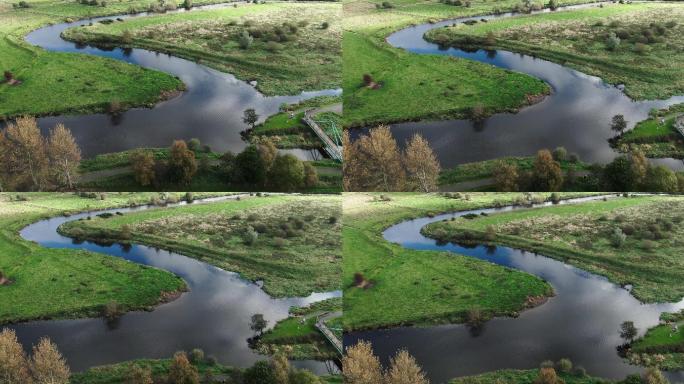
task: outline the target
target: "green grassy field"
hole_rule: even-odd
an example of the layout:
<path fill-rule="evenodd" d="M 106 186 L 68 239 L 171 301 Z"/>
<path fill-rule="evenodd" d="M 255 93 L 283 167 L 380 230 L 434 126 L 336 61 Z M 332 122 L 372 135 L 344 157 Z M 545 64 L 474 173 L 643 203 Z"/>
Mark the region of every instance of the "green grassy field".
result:
<path fill-rule="evenodd" d="M 291 309 L 289 318 L 280 321 L 270 330 L 265 333 L 259 340 L 256 349 L 263 353 L 272 354 L 283 352 L 291 359 L 315 359 L 324 360 L 337 358 L 337 352 L 325 339 L 315 326 L 318 316 L 327 312 L 342 311 L 342 298 L 334 298 L 315 303 L 307 307 Z"/>
<path fill-rule="evenodd" d="M 637 148 L 643 152 L 647 157 L 656 158 L 668 157 L 677 158 L 684 158 L 684 138 L 674 127 L 675 120 L 677 116 L 684 113 L 684 104 L 678 104 L 666 109 L 651 111 L 649 118 L 636 124 L 632 130 L 627 131 L 619 137 L 615 145 L 618 150 L 622 152 L 627 152 L 633 148 Z"/>
<path fill-rule="evenodd" d="M 471 258 L 443 252 L 409 250 L 383 240 L 382 230 L 404 220 L 438 213 L 510 204 L 524 195 L 515 193 L 461 194 L 461 198 L 452 198 L 436 194 L 397 193 L 384 195 L 376 194 L 348 193 L 344 195 L 343 246 L 344 325 L 347 330 L 414 324 L 423 324 L 465 321 L 470 310 L 478 309 L 486 318 L 496 315 L 514 315 L 525 307 L 530 298 L 552 294 L 552 288 L 538 277 Z M 364 288 L 355 286 L 355 273 L 360 273 L 369 284 Z M 535 194 L 544 201 L 550 194 Z M 564 198 L 579 194 L 563 194 Z M 389 202 L 380 197 L 389 197 Z"/>
<path fill-rule="evenodd" d="M 341 29 L 341 4 L 332 2 L 307 2 L 303 3 L 285 2 L 254 5 L 250 4 L 218 9 L 211 9 L 185 13 L 157 15 L 118 22 L 76 28 L 65 31 L 65 37 L 73 41 L 141 47 L 194 60 L 249 81 L 255 80 L 257 89 L 267 95 L 297 94 L 301 91 L 338 88 L 341 81 L 341 53 L 340 49 Z M 239 35 L 247 31 L 253 38 L 251 45 L 245 49 L 239 45 Z M 328 27 L 321 26 L 328 22 Z"/>
<path fill-rule="evenodd" d="M 343 67 L 343 84 L 345 104 L 344 127 L 356 127 L 391 122 L 425 119 L 468 118 L 473 108 L 480 108 L 487 113 L 515 110 L 539 99 L 539 95 L 549 92 L 548 86 L 543 82 L 526 75 L 467 60 L 431 55 L 419 55 L 392 48 L 384 39 L 393 32 L 410 25 L 464 16 L 484 15 L 513 9 L 522 2 L 515 0 L 504 0 L 493 2 L 482 0 L 471 1 L 470 7 L 448 5 L 435 0 L 418 1 L 412 0 L 397 0 L 388 2 L 393 8 L 381 8 L 382 0 L 363 1 L 356 0 L 344 2 Z M 374 81 L 381 84 L 380 89 L 370 89 L 362 85 L 363 74 L 370 74 Z M 560 1 L 561 5 L 578 4 L 586 0 Z"/>
<path fill-rule="evenodd" d="M 0 194 L 0 269 L 14 283 L 0 287 L 0 323 L 47 318 L 70 318 L 84 316 L 98 316 L 107 302 L 116 301 L 125 309 L 142 309 L 157 304 L 165 292 L 171 293 L 183 289 L 185 285 L 181 279 L 167 272 L 139 265 L 117 258 L 84 251 L 65 249 L 48 249 L 22 239 L 17 232 L 29 224 L 42 219 L 81 211 L 125 206 L 148 202 L 154 194 L 107 193 L 104 200 L 80 197 L 73 194 L 30 193 L 20 195 L 27 201 L 16 201 L 16 194 Z"/>
<path fill-rule="evenodd" d="M 599 77 L 612 84 L 624 84 L 626 94 L 636 99 L 662 99 L 684 93 L 684 80 L 680 75 L 684 67 L 684 23 L 680 22 L 684 14 L 684 6 L 680 4 L 639 3 L 635 4 L 611 4 L 585 9 L 515 17 L 471 25 L 460 24 L 456 26 L 434 30 L 428 33 L 428 39 L 444 45 L 489 46 L 529 54 L 560 63 Z M 611 32 L 619 42 L 613 50 L 607 41 Z"/>
<path fill-rule="evenodd" d="M 539 375 L 539 369 L 534 369 L 530 370 L 502 370 L 485 373 L 480 375 L 458 378 L 451 381 L 450 384 L 483 384 L 500 383 L 533 384 Z M 576 375 L 569 373 L 558 373 L 558 377 L 563 380 L 567 384 L 609 384 L 618 382 L 582 375 Z"/>
<path fill-rule="evenodd" d="M 582 269 L 605 276 L 613 282 L 622 285 L 633 284 L 632 295 L 645 302 L 668 302 L 679 301 L 684 295 L 684 280 L 681 255 L 684 248 L 682 222 L 684 218 L 684 199 L 680 197 L 658 197 L 633 197 L 536 209 L 528 209 L 507 213 L 495 214 L 471 220 L 460 218 L 453 221 L 432 224 L 425 229 L 427 235 L 444 241 L 462 241 L 468 238 L 489 243 L 503 244 L 539 253 L 563 260 Z M 624 238 L 621 243 L 616 243 L 613 234 L 617 229 Z"/>
<path fill-rule="evenodd" d="M 306 296 L 313 292 L 329 291 L 340 288 L 341 259 L 340 251 L 341 243 L 339 217 L 341 213 L 340 196 L 275 195 L 266 197 L 246 197 L 240 200 L 179 207 L 148 210 L 105 219 L 101 218 L 85 221 L 72 222 L 62 228 L 64 232 L 77 237 L 118 240 L 122 238 L 178 252 L 212 264 L 226 270 L 238 272 L 245 278 L 253 281 L 262 280 L 264 290 L 275 297 Z M 252 244 L 245 240 L 245 231 L 256 232 Z M 130 236 L 121 235 L 125 224 L 130 231 Z"/>
<path fill-rule="evenodd" d="M 124 13 L 131 7 L 146 7 L 148 2 L 144 0 L 126 0 L 111 2 L 105 7 L 82 5 L 74 1 L 44 0 L 28 0 L 29 8 L 12 8 L 12 1 L 1 0 L 0 8 L 0 71 L 10 71 L 22 84 L 14 85 L 0 82 L 0 120 L 19 115 L 75 114 L 106 111 L 112 101 L 117 101 L 124 107 L 132 106 L 155 105 L 163 94 L 171 94 L 182 88 L 182 83 L 176 78 L 166 74 L 115 60 L 79 54 L 47 52 L 24 41 L 24 36 L 31 31 L 45 25 L 94 16 Z M 211 0 L 198 0 L 195 4 L 206 3 Z"/>
<path fill-rule="evenodd" d="M 684 310 L 677 313 L 663 313 L 661 316 L 661 324 L 649 329 L 643 336 L 632 342 L 627 356 L 631 364 L 651 366 L 657 366 L 662 369 L 671 370 L 681 370 L 684 366 Z M 673 329 L 673 324 L 677 324 L 677 330 Z"/>

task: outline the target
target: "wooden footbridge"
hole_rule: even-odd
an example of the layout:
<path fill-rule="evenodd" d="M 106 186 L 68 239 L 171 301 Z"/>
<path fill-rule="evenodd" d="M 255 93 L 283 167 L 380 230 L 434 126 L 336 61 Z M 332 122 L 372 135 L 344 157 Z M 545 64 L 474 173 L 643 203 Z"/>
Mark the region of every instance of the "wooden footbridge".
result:
<path fill-rule="evenodd" d="M 342 152 L 341 133 L 340 129 L 334 121 L 330 120 L 320 120 L 318 121 L 314 120 L 314 116 L 322 112 L 326 112 L 325 108 L 319 109 L 311 109 L 305 111 L 303 121 L 310 127 L 323 143 L 325 150 L 331 158 L 338 161 L 342 162 Z M 325 124 L 329 129 L 330 135 L 321 127 L 321 124 Z M 338 106 L 332 106 L 332 108 L 336 108 Z"/>
<path fill-rule="evenodd" d="M 680 115 L 675 118 L 674 127 L 683 137 L 684 135 L 684 114 L 683 114 L 681 115 Z"/>
<path fill-rule="evenodd" d="M 318 330 L 322 333 L 325 338 L 336 350 L 340 357 L 343 355 L 343 345 L 342 341 L 336 335 L 326 323 L 328 321 L 341 316 L 343 312 L 332 312 L 323 314 L 318 317 L 315 325 Z"/>

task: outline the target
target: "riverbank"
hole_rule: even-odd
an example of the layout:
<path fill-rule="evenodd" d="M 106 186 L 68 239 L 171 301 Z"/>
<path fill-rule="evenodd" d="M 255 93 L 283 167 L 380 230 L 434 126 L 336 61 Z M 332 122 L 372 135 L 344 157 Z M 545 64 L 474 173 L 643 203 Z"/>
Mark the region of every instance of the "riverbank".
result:
<path fill-rule="evenodd" d="M 645 334 L 635 340 L 628 345 L 626 349 L 626 356 L 632 364 L 648 366 L 654 366 L 664 370 L 680 370 L 684 369 L 684 310 L 677 313 L 663 313 L 660 317 L 660 324 L 647 330 Z"/>
<path fill-rule="evenodd" d="M 537 382 L 535 381 L 539 376 L 539 369 L 532 369 L 530 370 L 504 370 L 496 371 L 484 374 L 453 379 L 449 384 L 483 384 L 500 383 L 531 384 Z M 623 381 L 613 381 L 589 376 L 585 374 L 557 372 L 557 377 L 566 384 L 618 384 Z M 631 383 L 631 381 L 624 381 L 625 384 Z"/>
<path fill-rule="evenodd" d="M 519 193 L 473 193 L 454 195 L 404 193 L 376 194 L 349 193 L 344 198 L 343 256 L 344 316 L 343 320 L 345 331 L 411 325 L 422 325 L 444 323 L 462 323 L 476 315 L 481 320 L 496 316 L 514 315 L 539 298 L 551 295 L 553 291 L 548 284 L 536 276 L 468 257 L 455 257 L 447 252 L 411 250 L 383 239 L 383 231 L 394 224 L 415 218 L 435 215 L 440 213 L 514 204 L 525 196 Z M 533 194 L 537 199 L 546 200 L 550 194 Z M 568 194 L 561 195 L 567 199 L 584 194 Z"/>
<path fill-rule="evenodd" d="M 684 83 L 678 75 L 682 70 L 679 47 L 684 41 L 684 26 L 679 22 L 684 14 L 684 7 L 677 4 L 652 3 L 622 4 L 615 3 L 591 8 L 522 16 L 469 24 L 460 24 L 450 27 L 431 30 L 426 35 L 427 40 L 441 45 L 471 48 L 504 49 L 560 63 L 587 74 L 599 77 L 609 84 L 622 85 L 626 94 L 636 100 L 666 99 L 672 96 L 684 94 Z"/>
<path fill-rule="evenodd" d="M 295 95 L 305 91 L 339 88 L 341 73 L 340 25 L 337 21 L 341 16 L 341 4 L 332 2 L 308 2 L 304 3 L 283 2 L 263 4 L 241 4 L 230 7 L 160 15 L 103 23 L 68 29 L 62 33 L 65 38 L 79 43 L 122 47 L 137 47 L 185 58 L 234 75 L 240 79 L 254 83 L 257 89 L 265 95 Z M 242 32 L 250 34 L 248 38 L 242 39 Z"/>
<path fill-rule="evenodd" d="M 617 150 L 624 153 L 634 149 L 640 150 L 646 156 L 650 158 L 661 158 L 665 157 L 683 159 L 684 157 L 684 136 L 674 128 L 676 120 L 679 116 L 684 115 L 684 104 L 678 104 L 665 109 L 651 111 L 649 118 L 637 123 L 634 128 L 623 133 L 617 136 L 613 144 Z"/>
<path fill-rule="evenodd" d="M 684 295 L 683 277 L 676 266 L 684 245 L 679 240 L 679 224 L 684 218 L 684 200 L 678 197 L 643 196 L 517 211 L 490 215 L 471 219 L 461 218 L 448 222 L 431 224 L 423 230 L 427 236 L 447 242 L 483 242 L 489 244 L 500 244 L 543 254 L 563 261 L 587 271 L 604 276 L 618 285 L 631 287 L 631 293 L 638 299 L 646 303 L 679 301 Z"/>
<path fill-rule="evenodd" d="M 157 197 L 158 193 L 111 193 L 93 194 L 86 197 L 70 194 L 27 193 L 23 194 L 0 194 L 0 219 L 2 229 L 0 235 L 0 269 L 14 283 L 0 287 L 0 323 L 11 323 L 39 319 L 70 318 L 101 315 L 106 304 L 116 301 L 122 310 L 140 310 L 155 306 L 166 297 L 184 289 L 185 285 L 181 279 L 168 272 L 127 262 L 123 260 L 95 253 L 79 250 L 45 248 L 21 238 L 18 232 L 27 225 L 46 218 L 73 214 L 77 212 L 144 204 Z M 170 196 L 182 196 L 179 192 Z"/>
<path fill-rule="evenodd" d="M 70 222 L 60 227 L 60 232 L 77 238 L 101 241 L 132 242 L 153 246 L 199 259 L 227 270 L 237 272 L 247 280 L 262 282 L 264 291 L 275 297 L 306 296 L 313 292 L 333 291 L 340 288 L 339 278 L 341 265 L 339 223 L 340 209 L 339 196 L 319 196 L 277 195 L 248 197 L 235 201 L 148 210 L 119 216 Z"/>

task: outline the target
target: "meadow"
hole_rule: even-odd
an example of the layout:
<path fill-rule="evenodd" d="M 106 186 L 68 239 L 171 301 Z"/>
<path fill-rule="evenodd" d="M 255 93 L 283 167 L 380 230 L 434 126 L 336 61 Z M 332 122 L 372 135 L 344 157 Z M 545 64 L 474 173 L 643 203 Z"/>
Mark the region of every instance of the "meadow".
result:
<path fill-rule="evenodd" d="M 61 227 L 61 231 L 73 237 L 106 241 L 129 241 L 158 247 L 192 257 L 230 271 L 238 272 L 244 278 L 253 281 L 262 281 L 264 291 L 275 297 L 306 296 L 313 293 L 340 289 L 341 258 L 341 244 L 340 227 L 341 205 L 339 196 L 316 196 L 282 195 L 264 196 L 260 194 L 234 201 L 147 210 L 114 217 L 71 222 Z"/>
<path fill-rule="evenodd" d="M 430 31 L 427 35 L 428 40 L 444 45 L 496 48 L 528 54 L 555 62 L 601 78 L 608 83 L 624 85 L 625 94 L 635 99 L 663 99 L 684 93 L 684 81 L 680 75 L 684 67 L 684 25 L 681 21 L 684 16 L 684 6 L 678 4 L 646 3 L 633 4 L 605 4 L 599 7 L 520 16 L 470 25 L 462 24 Z"/>
<path fill-rule="evenodd" d="M 651 111 L 649 118 L 637 123 L 633 129 L 625 132 L 619 136 L 614 144 L 617 149 L 621 152 L 627 152 L 632 149 L 636 148 L 642 151 L 645 156 L 653 158 L 671 157 L 674 158 L 684 158 L 684 137 L 673 127 L 677 116 L 684 114 L 684 104 L 678 104 L 665 109 Z"/>
<path fill-rule="evenodd" d="M 159 197 L 159 193 L 110 193 L 94 194 L 83 197 L 74 194 L 28 193 L 18 195 L 3 193 L 0 197 L 0 269 L 10 281 L 10 285 L 0 285 L 0 323 L 6 323 L 49 318 L 69 318 L 100 315 L 106 304 L 115 301 L 125 310 L 143 309 L 156 305 L 165 295 L 184 290 L 186 285 L 181 279 L 168 272 L 136 264 L 120 259 L 86 251 L 67 249 L 49 249 L 22 239 L 19 234 L 20 230 L 33 222 L 51 217 L 73 214 L 77 212 L 147 203 L 150 199 Z M 182 196 L 177 192 L 171 196 Z"/>
<path fill-rule="evenodd" d="M 650 196 L 610 199 L 603 201 L 522 210 L 485 216 L 472 219 L 460 218 L 446 222 L 432 224 L 424 229 L 426 235 L 444 241 L 471 242 L 506 245 L 556 258 L 587 271 L 605 276 L 611 281 L 622 286 L 632 285 L 631 293 L 642 302 L 677 302 L 684 296 L 681 254 L 684 246 L 681 224 L 684 219 L 684 198 L 669 196 Z"/>
<path fill-rule="evenodd" d="M 450 381 L 450 384 L 474 384 L 505 383 L 535 383 L 539 375 L 539 369 L 533 369 L 529 370 L 502 370 L 489 372 L 479 375 L 458 378 Z M 557 372 L 559 378 L 566 384 L 616 384 L 619 382 L 573 373 L 569 373 Z"/>
<path fill-rule="evenodd" d="M 148 0 L 125 0 L 108 3 L 105 7 L 80 4 L 74 1 L 40 0 L 28 1 L 29 8 L 14 8 L 11 1 L 2 0 L 0 6 L 0 71 L 9 71 L 20 84 L 14 85 L 0 81 L 0 120 L 21 115 L 34 115 L 79 114 L 106 111 L 112 101 L 117 101 L 122 107 L 143 106 L 152 106 L 166 95 L 173 94 L 184 87 L 180 80 L 167 74 L 114 60 L 80 54 L 49 52 L 25 42 L 23 37 L 31 31 L 47 25 L 65 22 L 90 17 L 126 13 L 132 7 L 147 8 Z M 211 0 L 197 0 L 195 4 L 207 3 Z"/>
<path fill-rule="evenodd" d="M 530 297 L 548 296 L 554 293 L 550 285 L 536 276 L 468 257 L 462 257 L 446 252 L 410 250 L 384 240 L 381 232 L 392 225 L 405 220 L 448 212 L 512 204 L 524 195 L 520 193 L 472 193 L 455 195 L 403 193 L 380 194 L 374 193 L 349 193 L 344 195 L 343 212 L 343 246 L 344 326 L 346 331 L 406 325 L 421 325 L 439 323 L 459 323 L 467 321 L 469 312 L 477 311 L 485 318 L 503 315 L 515 315 L 526 307 Z M 549 193 L 532 195 L 541 200 L 549 199 Z M 563 199 L 579 194 L 562 194 Z M 363 284 L 358 283 L 362 276 Z"/>
<path fill-rule="evenodd" d="M 233 7 L 201 10 L 188 13 L 166 14 L 73 28 L 63 32 L 66 38 L 77 42 L 143 48 L 193 60 L 233 75 L 243 80 L 256 82 L 256 88 L 266 95 L 298 94 L 303 91 L 338 88 L 341 80 L 341 24 L 341 4 L 332 2 L 316 3 L 275 2 L 264 4 L 237 4 Z"/>

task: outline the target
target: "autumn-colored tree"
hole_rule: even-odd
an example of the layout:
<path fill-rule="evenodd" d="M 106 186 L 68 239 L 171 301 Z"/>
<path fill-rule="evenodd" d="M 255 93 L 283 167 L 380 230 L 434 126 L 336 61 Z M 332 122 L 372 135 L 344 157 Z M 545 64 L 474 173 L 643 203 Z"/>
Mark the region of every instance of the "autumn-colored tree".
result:
<path fill-rule="evenodd" d="M 264 169 L 268 172 L 272 166 L 278 154 L 278 149 L 270 138 L 265 138 L 260 140 L 257 144 L 257 150 L 263 164 Z"/>
<path fill-rule="evenodd" d="M 289 361 L 284 353 L 276 353 L 271 362 L 276 384 L 289 384 L 289 380 L 290 372 L 291 371 Z"/>
<path fill-rule="evenodd" d="M 70 131 L 63 124 L 59 124 L 50 131 L 48 142 L 48 152 L 50 163 L 50 170 L 59 184 L 64 185 L 69 189 L 73 188 L 74 179 L 81 159 L 81 151 Z"/>
<path fill-rule="evenodd" d="M 494 168 L 492 173 L 497 191 L 502 192 L 511 192 L 518 191 L 519 187 L 518 183 L 519 179 L 518 167 L 514 164 L 510 164 L 501 160 Z"/>
<path fill-rule="evenodd" d="M 363 165 L 362 159 L 360 157 L 358 141 L 351 141 L 348 131 L 344 130 L 342 135 L 343 159 L 342 165 L 343 181 L 343 187 L 345 191 L 357 191 L 361 190 L 361 185 L 368 179 L 367 170 Z"/>
<path fill-rule="evenodd" d="M 407 174 L 409 182 L 413 189 L 416 189 L 422 192 L 429 192 L 437 190 L 437 184 L 439 175 L 441 168 L 438 160 L 428 142 L 420 134 L 415 134 L 407 144 L 404 155 L 404 164 Z"/>
<path fill-rule="evenodd" d="M 391 359 L 390 368 L 385 376 L 385 384 L 429 384 L 429 380 L 426 378 L 424 373 L 413 357 L 405 350 L 401 350 Z"/>
<path fill-rule="evenodd" d="M 70 370 L 65 360 L 61 354 L 57 349 L 56 345 L 47 338 L 41 338 L 37 346 L 34 346 L 31 359 L 31 370 L 35 383 L 40 384 L 65 384 L 69 383 L 70 374 Z"/>
<path fill-rule="evenodd" d="M 32 379 L 27 358 L 21 345 L 18 341 L 15 331 L 11 329 L 5 328 L 0 333 L 0 383 L 13 384 L 28 384 L 32 383 Z"/>
<path fill-rule="evenodd" d="M 358 176 L 358 190 L 385 191 L 400 191 L 404 189 L 405 179 L 405 172 L 402 166 L 401 156 L 396 142 L 388 126 L 380 126 L 370 130 L 369 134 L 361 137 L 355 142 L 353 156 L 358 157 L 357 164 L 362 170 Z M 350 176 L 345 173 L 345 177 Z"/>
<path fill-rule="evenodd" d="M 48 168 L 48 157 L 46 153 L 46 144 L 35 119 L 30 117 L 21 117 L 16 119 L 16 123 L 9 123 L 4 131 L 4 139 L 2 140 L 3 166 L 11 181 L 10 188 L 40 190 L 44 188 L 47 180 Z"/>
<path fill-rule="evenodd" d="M 168 172 L 171 182 L 180 182 L 188 185 L 197 171 L 197 164 L 194 153 L 188 149 L 187 144 L 182 140 L 175 140 L 170 149 L 170 153 L 168 163 Z"/>
<path fill-rule="evenodd" d="M 317 185 L 319 181 L 317 172 L 314 166 L 307 162 L 303 162 L 304 172 L 304 186 L 307 188 L 311 188 Z"/>
<path fill-rule="evenodd" d="M 133 365 L 130 370 L 128 380 L 128 384 L 153 384 L 154 382 L 151 371 L 150 367 L 142 367 L 138 365 Z"/>
<path fill-rule="evenodd" d="M 562 187 L 563 181 L 563 175 L 559 163 L 554 160 L 550 150 L 539 150 L 533 166 L 533 180 L 534 188 L 539 191 L 558 191 Z"/>
<path fill-rule="evenodd" d="M 301 160 L 290 154 L 283 155 L 278 155 L 272 165 L 269 175 L 269 181 L 274 189 L 286 191 L 294 191 L 298 189 L 303 185 L 304 179 L 304 168 Z"/>
<path fill-rule="evenodd" d="M 643 152 L 638 149 L 634 149 L 630 154 L 630 159 L 633 182 L 637 187 L 643 185 L 649 168 L 650 164 Z"/>
<path fill-rule="evenodd" d="M 131 165 L 135 179 L 140 185 L 145 186 L 153 184 L 155 180 L 155 162 L 154 155 L 148 151 L 138 150 L 131 155 Z"/>
<path fill-rule="evenodd" d="M 562 384 L 565 382 L 558 377 L 554 368 L 550 367 L 541 367 L 539 371 L 539 376 L 535 379 L 534 384 Z"/>
<path fill-rule="evenodd" d="M 644 373 L 641 381 L 645 384 L 669 384 L 669 381 L 665 378 L 660 370 L 653 367 L 649 367 Z"/>
<path fill-rule="evenodd" d="M 370 343 L 365 341 L 361 341 L 355 345 L 347 348 L 346 353 L 342 360 L 343 370 L 342 368 L 345 383 L 350 384 L 383 384 L 383 376 L 382 369 L 378 359 L 373 353 L 372 347 Z"/>
<path fill-rule="evenodd" d="M 168 379 L 169 383 L 176 384 L 199 384 L 200 380 L 198 372 L 196 368 L 190 364 L 186 352 L 180 351 L 174 354 L 173 360 L 169 369 Z"/>

